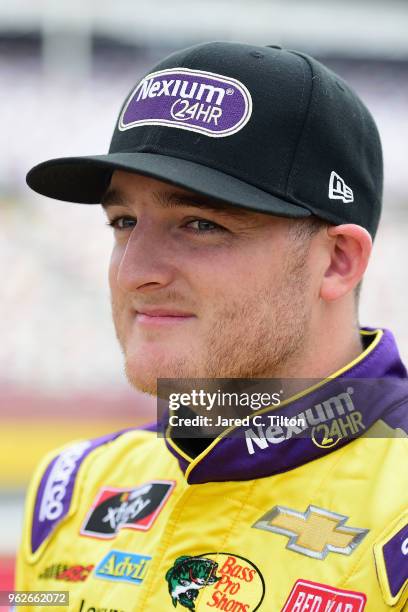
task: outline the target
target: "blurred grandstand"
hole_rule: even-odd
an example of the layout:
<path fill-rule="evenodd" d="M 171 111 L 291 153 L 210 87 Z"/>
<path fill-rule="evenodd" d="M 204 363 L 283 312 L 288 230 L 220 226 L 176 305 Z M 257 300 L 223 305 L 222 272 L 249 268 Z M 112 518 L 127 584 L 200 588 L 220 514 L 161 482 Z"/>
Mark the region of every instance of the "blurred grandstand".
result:
<path fill-rule="evenodd" d="M 276 43 L 315 54 L 350 82 L 370 108 L 381 131 L 385 162 L 385 209 L 372 262 L 363 287 L 360 323 L 390 327 L 395 333 L 406 361 L 408 357 L 408 332 L 405 320 L 408 286 L 405 265 L 408 219 L 406 152 L 408 137 L 408 8 L 406 2 L 339 2 L 250 0 L 195 1 L 193 10 L 187 1 L 135 3 L 129 0 L 103 1 L 35 2 L 18 0 L 12 3 L 0 2 L 0 148 L 0 262 L 3 284 L 0 355 L 0 418 L 2 437 L 0 451 L 0 586 L 11 586 L 12 560 L 19 537 L 24 489 L 35 464 L 46 451 L 71 439 L 96 435 L 152 419 L 155 402 L 127 388 L 110 318 L 107 272 L 111 238 L 100 208 L 59 204 L 36 196 L 25 187 L 25 174 L 30 166 L 44 159 L 63 155 L 105 152 L 120 103 L 140 75 L 161 56 L 174 49 L 205 40 L 223 39 L 269 44 Z"/>

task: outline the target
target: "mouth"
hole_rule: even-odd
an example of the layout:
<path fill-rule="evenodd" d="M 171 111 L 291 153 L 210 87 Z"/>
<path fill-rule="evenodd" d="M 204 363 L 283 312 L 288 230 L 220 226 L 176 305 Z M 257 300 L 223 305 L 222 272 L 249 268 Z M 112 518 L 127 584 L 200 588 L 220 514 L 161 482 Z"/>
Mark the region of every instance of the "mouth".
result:
<path fill-rule="evenodd" d="M 188 322 L 196 318 L 195 314 L 183 312 L 175 309 L 166 309 L 162 308 L 152 309 L 146 309 L 135 310 L 135 318 L 137 323 L 141 325 L 150 327 L 175 325 Z"/>

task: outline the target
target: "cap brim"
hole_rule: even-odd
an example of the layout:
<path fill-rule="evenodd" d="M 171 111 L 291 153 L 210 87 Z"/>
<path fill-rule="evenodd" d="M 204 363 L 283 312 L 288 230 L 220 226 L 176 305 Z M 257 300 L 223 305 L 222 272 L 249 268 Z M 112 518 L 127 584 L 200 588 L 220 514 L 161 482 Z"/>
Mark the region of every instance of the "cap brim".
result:
<path fill-rule="evenodd" d="M 27 175 L 27 183 L 34 191 L 48 197 L 64 201 L 88 204 L 100 203 L 109 183 L 114 170 L 120 170 L 152 177 L 212 198 L 256 211 L 287 217 L 300 218 L 309 216 L 313 213 L 303 207 L 284 200 L 225 173 L 200 164 L 183 159 L 159 154 L 135 152 L 133 153 L 112 153 L 105 155 L 81 157 L 72 157 L 53 159 L 42 163 L 32 168 Z"/>

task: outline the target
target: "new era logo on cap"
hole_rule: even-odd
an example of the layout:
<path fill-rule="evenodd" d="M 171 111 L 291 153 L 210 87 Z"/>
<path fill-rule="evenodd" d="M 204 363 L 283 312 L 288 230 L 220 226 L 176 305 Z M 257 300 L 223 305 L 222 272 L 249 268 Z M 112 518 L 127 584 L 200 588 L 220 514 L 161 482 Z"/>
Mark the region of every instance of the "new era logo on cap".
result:
<path fill-rule="evenodd" d="M 329 189 L 329 193 L 328 195 L 330 199 L 341 199 L 345 203 L 349 203 L 354 201 L 354 197 L 352 189 L 346 185 L 345 181 L 334 171 L 332 171 L 330 176 Z"/>

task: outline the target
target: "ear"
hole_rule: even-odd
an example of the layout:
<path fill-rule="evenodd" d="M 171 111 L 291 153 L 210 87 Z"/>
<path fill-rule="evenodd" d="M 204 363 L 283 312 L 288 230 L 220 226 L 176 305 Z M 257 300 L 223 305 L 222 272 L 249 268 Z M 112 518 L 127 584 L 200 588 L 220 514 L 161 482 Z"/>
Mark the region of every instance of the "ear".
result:
<path fill-rule="evenodd" d="M 353 224 L 346 224 L 342 225 L 329 227 L 327 231 L 328 239 L 329 259 L 329 263 L 322 279 L 320 291 L 320 297 L 326 301 L 333 301 L 342 297 L 351 292 L 358 283 L 364 274 L 368 263 L 372 248 L 372 240 L 370 235 L 363 227 Z"/>

